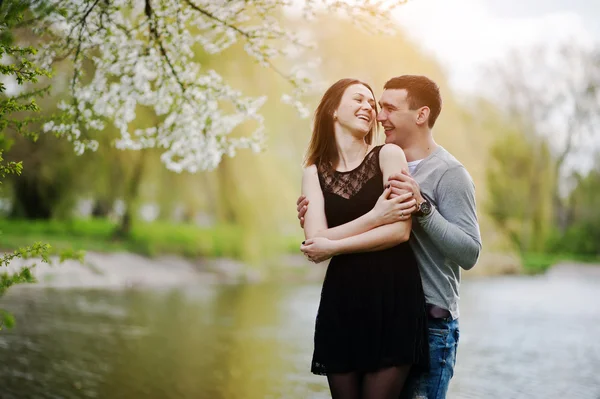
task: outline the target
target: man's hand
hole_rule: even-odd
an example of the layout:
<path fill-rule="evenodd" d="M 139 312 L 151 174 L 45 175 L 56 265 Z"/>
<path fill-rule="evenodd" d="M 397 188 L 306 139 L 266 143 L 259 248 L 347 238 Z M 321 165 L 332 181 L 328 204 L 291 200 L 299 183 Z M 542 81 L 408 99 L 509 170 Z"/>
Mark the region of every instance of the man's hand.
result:
<path fill-rule="evenodd" d="M 382 193 L 373 209 L 373 213 L 378 226 L 406 220 L 410 218 L 412 213 L 417 210 L 416 201 L 413 197 L 413 193 L 406 190 L 402 190 L 393 186 L 390 181 L 389 187 Z M 309 202 L 305 196 L 300 196 L 297 201 L 297 206 L 298 218 L 303 229 L 304 223 L 304 216 L 306 213 Z"/>
<path fill-rule="evenodd" d="M 372 211 L 378 226 L 395 223 L 409 219 L 414 211 L 416 211 L 416 202 L 413 198 L 413 193 L 404 191 L 398 195 L 392 195 L 394 189 L 390 184 L 388 186 L 379 198 Z"/>
<path fill-rule="evenodd" d="M 301 228 L 305 227 L 304 226 L 304 215 L 306 214 L 307 208 L 309 201 L 305 196 L 301 195 L 298 199 L 297 202 L 298 220 L 299 218 Z"/>
<path fill-rule="evenodd" d="M 388 179 L 388 183 L 391 185 L 393 193 L 398 191 L 405 192 L 410 192 L 413 194 L 417 204 L 421 204 L 424 200 L 423 196 L 421 194 L 420 187 L 418 183 L 412 178 L 408 172 L 403 170 L 400 174 L 396 173 L 391 175 Z M 416 207 L 412 212 L 416 211 L 417 209 Z"/>
<path fill-rule="evenodd" d="M 315 263 L 319 263 L 328 259 L 335 255 L 337 249 L 334 241 L 323 237 L 316 237 L 314 238 L 305 240 L 300 248 L 302 252 L 306 255 L 308 259 Z"/>

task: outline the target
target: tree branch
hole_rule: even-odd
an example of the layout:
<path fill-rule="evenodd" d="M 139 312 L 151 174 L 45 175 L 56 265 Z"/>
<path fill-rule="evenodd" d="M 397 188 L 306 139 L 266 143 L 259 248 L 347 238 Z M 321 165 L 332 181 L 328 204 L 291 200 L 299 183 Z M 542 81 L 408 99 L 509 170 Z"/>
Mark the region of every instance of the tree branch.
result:
<path fill-rule="evenodd" d="M 191 8 L 198 12 L 228 28 L 233 30 L 250 40 L 255 38 L 249 33 L 242 30 L 234 25 L 228 23 L 217 17 L 213 14 L 199 7 L 190 0 L 184 0 Z"/>
<path fill-rule="evenodd" d="M 223 20 L 219 18 L 213 14 L 199 7 L 190 0 L 184 0 L 191 8 L 209 18 L 228 28 L 233 30 L 245 38 L 250 43 L 258 37 L 243 30 L 238 27 Z M 272 61 L 268 57 L 264 57 L 264 62 L 278 75 L 291 84 L 296 87 L 298 86 L 291 77 L 287 75 L 274 65 Z"/>
<path fill-rule="evenodd" d="M 95 0 L 93 4 L 87 9 L 82 17 L 77 24 L 74 25 L 71 29 L 68 35 L 66 47 L 68 49 L 70 46 L 72 34 L 75 29 L 79 26 L 81 26 L 79 37 L 79 41 L 81 41 L 81 33 L 86 24 L 86 20 L 89 15 L 93 9 L 100 1 L 101 0 Z"/>
<path fill-rule="evenodd" d="M 181 89 L 183 95 L 186 90 L 186 86 L 181 80 L 178 74 L 175 69 L 173 64 L 164 46 L 159 32 L 158 31 L 156 22 L 154 19 L 154 15 L 151 3 L 151 0 L 145 0 L 145 13 L 149 20 L 149 31 L 152 36 L 156 41 L 158 45 L 159 49 L 161 53 L 164 57 L 169 68 L 171 72 Z"/>

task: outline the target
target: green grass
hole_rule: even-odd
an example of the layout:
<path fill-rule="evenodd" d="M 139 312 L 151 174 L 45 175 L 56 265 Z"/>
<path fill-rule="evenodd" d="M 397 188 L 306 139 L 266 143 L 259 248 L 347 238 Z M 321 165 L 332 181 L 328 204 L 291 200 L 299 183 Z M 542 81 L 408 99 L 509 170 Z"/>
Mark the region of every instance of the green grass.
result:
<path fill-rule="evenodd" d="M 39 241 L 50 244 L 55 250 L 68 249 L 108 252 L 126 251 L 151 256 L 166 254 L 175 254 L 190 258 L 201 257 L 227 257 L 244 260 L 245 254 L 244 242 L 246 238 L 243 230 L 238 226 L 216 226 L 212 228 L 200 228 L 192 225 L 157 222 L 134 224 L 130 236 L 125 239 L 115 239 L 113 234 L 117 225 L 109 220 L 93 219 L 78 219 L 67 221 L 39 221 L 0 219 L 0 249 L 10 250 Z M 261 237 L 262 246 L 268 247 L 270 252 L 280 253 L 297 252 L 302 237 L 285 237 L 284 236 Z"/>
<path fill-rule="evenodd" d="M 37 241 L 50 244 L 57 251 L 66 249 L 83 250 L 102 252 L 116 252 L 123 251 L 136 253 L 151 257 L 164 254 L 180 255 L 188 258 L 211 257 L 225 257 L 244 260 L 257 255 L 266 258 L 273 254 L 298 253 L 299 247 L 302 237 L 300 229 L 297 236 L 267 235 L 262 234 L 257 238 L 245 233 L 240 226 L 221 225 L 210 228 L 201 228 L 193 225 L 158 222 L 134 224 L 131 234 L 125 239 L 115 239 L 113 233 L 117 227 L 115 223 L 104 219 L 77 219 L 66 221 L 49 220 L 43 221 L 0 219 L 0 250 L 11 250 L 31 244 Z M 600 258 L 570 254 L 526 253 L 522 258 L 524 272 L 528 274 L 542 273 L 557 263 L 568 261 L 596 263 L 600 263 Z M 249 255 L 249 248 L 254 251 Z"/>
<path fill-rule="evenodd" d="M 568 254 L 560 253 L 562 254 L 542 253 L 527 253 L 522 256 L 523 268 L 525 273 L 530 274 L 535 274 L 544 272 L 554 265 L 563 262 L 599 263 L 600 263 L 600 257 L 579 255 L 577 254 Z"/>

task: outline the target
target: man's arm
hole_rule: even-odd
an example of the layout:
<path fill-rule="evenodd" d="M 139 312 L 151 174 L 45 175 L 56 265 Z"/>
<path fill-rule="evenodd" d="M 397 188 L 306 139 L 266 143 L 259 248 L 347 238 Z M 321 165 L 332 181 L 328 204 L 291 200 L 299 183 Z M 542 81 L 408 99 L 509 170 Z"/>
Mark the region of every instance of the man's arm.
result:
<path fill-rule="evenodd" d="M 475 193 L 474 184 L 466 169 L 461 166 L 450 168 L 440 179 L 436 191 L 436 197 L 438 209 L 433 208 L 431 213 L 426 216 L 418 217 L 417 221 L 429 236 L 434 244 L 443 254 L 466 270 L 471 269 L 477 262 L 482 245 L 476 211 Z"/>

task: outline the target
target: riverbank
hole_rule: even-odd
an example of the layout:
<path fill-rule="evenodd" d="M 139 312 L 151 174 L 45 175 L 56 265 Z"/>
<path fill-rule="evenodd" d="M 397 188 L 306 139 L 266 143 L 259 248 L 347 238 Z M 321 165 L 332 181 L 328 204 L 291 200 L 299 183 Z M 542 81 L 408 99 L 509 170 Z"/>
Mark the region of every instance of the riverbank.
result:
<path fill-rule="evenodd" d="M 546 272 L 557 265 L 566 264 L 595 265 L 600 265 L 600 257 L 583 256 L 575 254 L 549 253 L 526 253 L 520 256 L 514 253 L 491 252 L 484 249 L 480 257 L 476 266 L 471 270 L 463 275 L 501 275 L 520 274 L 533 275 Z"/>
<path fill-rule="evenodd" d="M 254 233 L 245 232 L 242 227 L 235 225 L 220 225 L 204 228 L 190 224 L 159 222 L 146 223 L 142 222 L 134 223 L 130 233 L 125 238 L 115 235 L 118 224 L 107 219 L 76 219 L 63 221 L 53 220 L 42 220 L 38 221 L 24 220 L 0 219 L 0 249 L 10 250 L 29 245 L 38 241 L 50 244 L 54 250 L 68 249 L 92 251 L 100 253 L 126 252 L 151 257 L 166 255 L 180 256 L 188 259 L 205 258 L 228 258 L 240 260 L 246 260 L 258 251 L 266 256 L 282 253 L 296 253 L 303 238 L 301 230 L 289 235 Z"/>
<path fill-rule="evenodd" d="M 256 267 L 231 258 L 218 258 L 188 259 L 173 255 L 162 255 L 151 258 L 138 254 L 122 252 L 108 253 L 88 251 L 83 264 L 73 260 L 58 263 L 56 258 L 52 258 L 54 264 L 47 264 L 37 261 L 33 273 L 38 281 L 36 286 L 58 288 L 139 289 L 149 288 L 156 289 L 190 286 L 221 284 L 234 284 L 244 282 L 256 283 L 271 280 L 285 282 L 322 282 L 327 263 L 313 264 L 300 255 L 285 255 L 280 257 L 277 263 L 270 266 Z M 511 262 L 512 256 L 483 256 L 482 261 L 488 262 L 462 274 L 465 279 L 517 274 Z M 600 264 L 569 262 L 559 262 L 545 271 L 549 273 L 567 273 L 573 271 L 591 273 L 596 276 L 600 276 Z M 10 264 L 8 271 L 15 271 L 24 266 L 32 265 L 32 260 L 25 261 L 18 259 Z M 495 265 L 489 264 L 494 257 Z"/>
<path fill-rule="evenodd" d="M 49 266 L 40 263 L 34 272 L 41 284 L 51 286 L 118 287 L 174 285 L 201 282 L 225 282 L 258 281 L 266 279 L 304 281 L 317 281 L 321 279 L 325 269 L 325 264 L 316 265 L 307 261 L 298 251 L 301 236 L 260 236 L 260 243 L 248 242 L 249 236 L 238 226 L 219 226 L 212 228 L 201 228 L 186 224 L 150 223 L 135 223 L 129 237 L 117 240 L 113 235 L 117 225 L 107 220 L 85 219 L 66 221 L 20 221 L 0 219 L 0 249 L 10 250 L 37 242 L 50 243 L 55 250 L 70 248 L 77 250 L 84 249 L 87 254 L 84 266 L 75 261 L 68 261 L 61 265 Z M 550 254 L 527 254 L 522 257 L 508 253 L 495 253 L 484 250 L 477 265 L 472 270 L 463 273 L 463 277 L 517 274 L 534 274 L 544 272 L 554 265 L 561 264 L 600 263 L 598 259 L 582 259 L 575 256 Z M 249 246 L 264 257 L 253 262 L 246 259 Z M 24 264 L 15 261 L 11 266 L 14 270 Z M 255 245 L 263 245 L 256 251 Z"/>
<path fill-rule="evenodd" d="M 59 264 L 56 257 L 51 258 L 52 264 L 43 263 L 38 260 L 28 260 L 16 259 L 8 266 L 7 271 L 14 272 L 25 266 L 36 265 L 32 270 L 37 280 L 36 286 L 59 288 L 105 288 L 109 289 L 148 288 L 165 288 L 187 286 L 195 286 L 199 284 L 232 284 L 244 282 L 259 282 L 267 280 L 302 282 L 322 281 L 326 268 L 326 263 L 316 265 L 300 255 L 287 255 L 280 257 L 277 265 L 253 266 L 231 258 L 218 258 L 188 259 L 173 255 L 162 255 L 150 258 L 142 255 L 124 252 L 106 253 L 87 251 L 83 264 L 72 259 Z"/>

